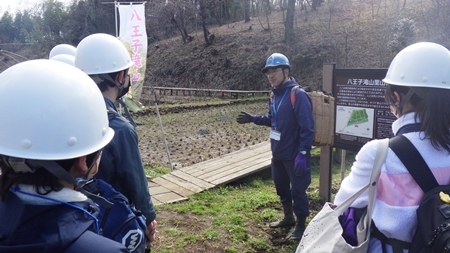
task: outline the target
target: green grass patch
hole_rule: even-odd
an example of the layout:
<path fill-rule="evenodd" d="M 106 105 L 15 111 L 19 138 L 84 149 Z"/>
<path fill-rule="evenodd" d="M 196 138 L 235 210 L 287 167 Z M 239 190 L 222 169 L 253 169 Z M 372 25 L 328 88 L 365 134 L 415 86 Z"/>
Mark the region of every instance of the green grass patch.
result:
<path fill-rule="evenodd" d="M 163 175 L 167 174 L 171 172 L 170 168 L 165 167 L 161 166 L 145 166 L 144 169 L 147 176 L 147 177 L 154 178 L 159 177 Z"/>
<path fill-rule="evenodd" d="M 279 219 L 282 215 L 281 208 L 271 176 L 270 168 L 227 185 L 201 192 L 190 197 L 187 201 L 157 206 L 157 210 L 163 210 L 176 212 L 192 218 L 174 225 L 184 227 L 183 231 L 176 229 L 163 229 L 174 240 L 170 242 L 164 242 L 161 247 L 171 247 L 175 252 L 198 242 L 204 243 L 207 241 L 220 248 L 221 252 L 264 252 L 291 253 L 295 251 L 297 243 L 289 244 L 274 245 L 271 241 L 271 237 L 269 233 L 268 223 Z M 319 148 L 312 150 L 312 182 L 308 190 L 308 194 L 312 208 L 308 222 L 323 205 L 323 201 L 319 194 Z M 336 160 L 333 166 L 333 193 L 335 193 L 340 183 L 340 163 Z M 354 154 L 349 153 L 344 167 L 349 168 L 354 160 Z M 190 222 L 208 224 L 188 231 Z"/>

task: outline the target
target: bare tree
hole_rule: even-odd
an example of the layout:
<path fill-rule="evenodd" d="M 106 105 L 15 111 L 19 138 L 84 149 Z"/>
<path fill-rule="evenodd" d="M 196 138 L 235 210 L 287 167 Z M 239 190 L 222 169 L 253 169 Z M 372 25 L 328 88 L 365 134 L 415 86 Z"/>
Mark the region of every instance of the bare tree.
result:
<path fill-rule="evenodd" d="M 186 15 L 187 5 L 186 7 L 187 2 L 181 1 L 175 0 L 177 1 L 172 1 L 167 3 L 165 6 L 164 11 L 169 19 L 170 17 L 170 22 L 177 28 L 182 38 L 184 44 L 185 43 L 189 42 L 194 38 L 188 34 L 186 27 L 185 18 L 186 20 L 185 13 Z"/>
<path fill-rule="evenodd" d="M 205 43 L 207 46 L 211 45 L 214 39 L 214 35 L 209 32 L 206 26 L 206 15 L 205 0 L 200 0 L 198 1 L 199 5 L 199 9 L 201 21 L 204 37 Z"/>

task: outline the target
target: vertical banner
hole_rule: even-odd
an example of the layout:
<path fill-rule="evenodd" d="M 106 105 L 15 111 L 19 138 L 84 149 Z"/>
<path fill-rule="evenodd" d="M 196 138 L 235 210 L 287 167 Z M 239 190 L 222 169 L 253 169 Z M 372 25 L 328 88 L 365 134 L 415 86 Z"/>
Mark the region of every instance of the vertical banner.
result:
<path fill-rule="evenodd" d="M 119 38 L 130 51 L 134 66 L 130 68 L 130 72 L 129 72 L 132 83 L 130 91 L 132 100 L 138 103 L 141 97 L 142 89 L 145 76 L 147 53 L 147 39 L 145 19 L 145 4 L 130 4 L 123 5 L 118 4 L 115 6 L 119 9 L 120 23 Z"/>

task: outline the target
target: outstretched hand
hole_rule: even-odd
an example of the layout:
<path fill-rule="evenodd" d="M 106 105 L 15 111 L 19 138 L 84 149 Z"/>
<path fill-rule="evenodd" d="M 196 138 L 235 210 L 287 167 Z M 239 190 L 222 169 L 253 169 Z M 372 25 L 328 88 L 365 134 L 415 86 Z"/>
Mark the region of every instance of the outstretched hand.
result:
<path fill-rule="evenodd" d="M 249 114 L 246 112 L 241 112 L 237 117 L 237 123 L 242 124 L 253 122 L 253 120 L 254 116 Z"/>

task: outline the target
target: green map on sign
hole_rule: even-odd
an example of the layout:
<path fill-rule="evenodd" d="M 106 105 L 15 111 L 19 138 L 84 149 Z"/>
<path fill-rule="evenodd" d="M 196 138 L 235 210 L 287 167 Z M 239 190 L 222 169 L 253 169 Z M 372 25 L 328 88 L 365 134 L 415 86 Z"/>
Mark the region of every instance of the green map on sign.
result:
<path fill-rule="evenodd" d="M 347 126 L 364 123 L 369 121 L 367 111 L 366 113 L 366 109 L 361 109 L 359 110 L 353 110 L 347 123 Z"/>

